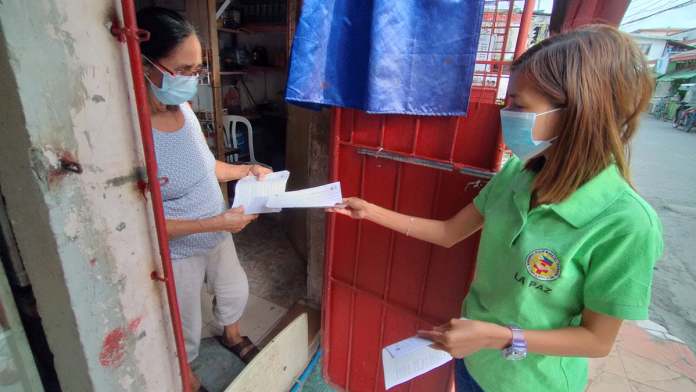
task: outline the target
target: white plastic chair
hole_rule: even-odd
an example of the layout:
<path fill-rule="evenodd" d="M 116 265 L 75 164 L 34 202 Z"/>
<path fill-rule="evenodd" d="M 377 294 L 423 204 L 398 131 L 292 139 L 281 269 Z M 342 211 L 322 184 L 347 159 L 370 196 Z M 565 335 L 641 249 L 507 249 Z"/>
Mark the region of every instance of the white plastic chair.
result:
<path fill-rule="evenodd" d="M 231 141 L 233 148 L 237 148 L 236 131 L 237 123 L 241 122 L 246 125 L 247 131 L 247 141 L 250 160 L 250 164 L 258 164 L 255 158 L 254 152 L 252 126 L 248 119 L 244 117 L 236 115 L 227 115 L 222 117 L 223 126 L 227 134 L 229 131 L 229 136 L 227 139 Z M 238 154 L 233 154 L 233 162 L 238 162 L 239 158 Z"/>

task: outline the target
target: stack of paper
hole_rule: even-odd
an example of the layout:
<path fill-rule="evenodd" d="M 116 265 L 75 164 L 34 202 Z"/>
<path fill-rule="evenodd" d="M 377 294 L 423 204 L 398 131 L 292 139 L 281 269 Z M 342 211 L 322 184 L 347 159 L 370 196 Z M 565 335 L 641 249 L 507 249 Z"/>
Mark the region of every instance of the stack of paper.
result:
<path fill-rule="evenodd" d="M 263 181 L 258 181 L 256 177 L 247 177 L 238 181 L 235 190 L 235 196 L 232 207 L 244 206 L 245 214 L 254 214 L 278 212 L 285 208 L 320 208 L 333 207 L 342 202 L 342 195 L 339 181 L 322 186 L 291 192 L 285 192 L 286 185 L 290 174 L 287 170 L 275 173 L 267 174 Z"/>

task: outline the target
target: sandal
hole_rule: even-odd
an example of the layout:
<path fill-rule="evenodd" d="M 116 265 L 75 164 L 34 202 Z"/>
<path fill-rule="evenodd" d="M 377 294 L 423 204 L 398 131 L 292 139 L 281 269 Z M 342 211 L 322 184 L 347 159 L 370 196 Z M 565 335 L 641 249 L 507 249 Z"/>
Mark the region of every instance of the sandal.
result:
<path fill-rule="evenodd" d="M 198 389 L 197 389 L 194 391 L 193 390 L 193 381 L 192 383 L 191 390 L 194 392 L 210 392 L 202 385 L 200 378 L 197 377 L 194 372 L 193 376 L 197 379 L 196 380 L 199 385 Z"/>
<path fill-rule="evenodd" d="M 241 359 L 245 364 L 249 364 L 260 351 L 259 348 L 254 345 L 248 337 L 244 336 L 241 342 L 232 346 L 228 346 L 224 344 L 221 337 L 218 339 L 221 345 L 230 351 Z M 244 352 L 244 355 L 239 355 Z"/>

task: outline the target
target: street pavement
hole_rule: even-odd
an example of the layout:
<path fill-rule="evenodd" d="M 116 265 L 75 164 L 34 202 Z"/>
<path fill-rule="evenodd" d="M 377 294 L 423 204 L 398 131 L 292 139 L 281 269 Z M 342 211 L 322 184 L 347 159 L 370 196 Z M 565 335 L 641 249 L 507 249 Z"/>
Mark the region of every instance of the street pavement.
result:
<path fill-rule="evenodd" d="M 656 211 L 663 225 L 664 252 L 656 264 L 654 272 L 650 310 L 650 319 L 666 327 L 669 333 L 685 341 L 692 351 L 696 352 L 696 132 L 686 133 L 680 129 L 674 129 L 669 122 L 654 119 L 652 115 L 645 114 L 639 130 L 633 142 L 631 162 L 631 171 L 634 184 L 638 192 Z"/>

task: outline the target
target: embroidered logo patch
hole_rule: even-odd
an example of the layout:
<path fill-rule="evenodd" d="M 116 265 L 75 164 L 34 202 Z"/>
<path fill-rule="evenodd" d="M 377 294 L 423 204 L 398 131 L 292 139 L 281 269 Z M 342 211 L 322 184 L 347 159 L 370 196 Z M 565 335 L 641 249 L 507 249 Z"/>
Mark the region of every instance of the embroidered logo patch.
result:
<path fill-rule="evenodd" d="M 553 252 L 547 249 L 540 249 L 529 254 L 526 259 L 526 264 L 528 272 L 534 277 L 540 280 L 550 281 L 557 279 L 560 275 L 560 266 L 559 261 Z"/>

